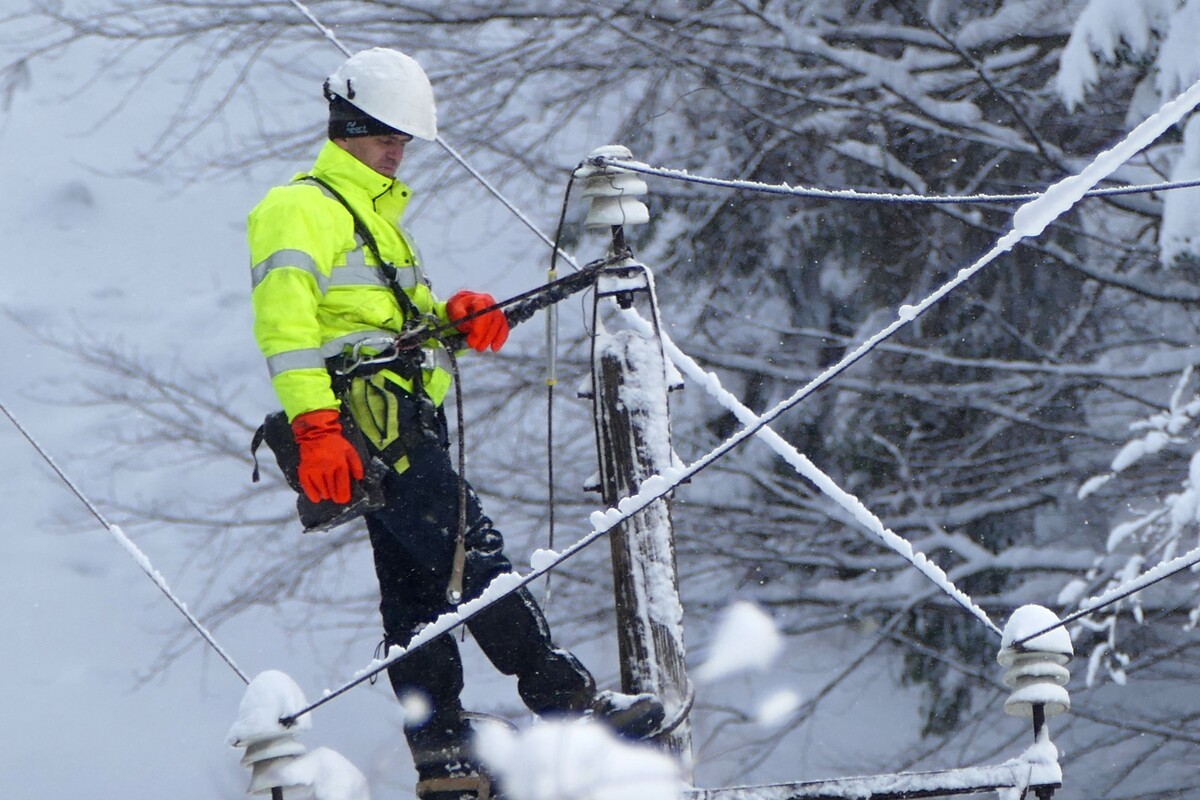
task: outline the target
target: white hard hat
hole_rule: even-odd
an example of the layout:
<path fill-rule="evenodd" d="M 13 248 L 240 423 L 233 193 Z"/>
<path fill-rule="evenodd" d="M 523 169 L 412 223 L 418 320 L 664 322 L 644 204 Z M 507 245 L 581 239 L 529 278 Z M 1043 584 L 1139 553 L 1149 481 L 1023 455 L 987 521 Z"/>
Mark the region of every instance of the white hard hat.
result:
<path fill-rule="evenodd" d="M 342 99 L 366 115 L 392 129 L 429 141 L 437 139 L 436 109 L 432 87 L 423 69 L 414 59 L 396 50 L 385 48 L 372 48 L 353 55 L 327 78 L 324 87 L 326 97 L 335 105 L 335 97 Z"/>

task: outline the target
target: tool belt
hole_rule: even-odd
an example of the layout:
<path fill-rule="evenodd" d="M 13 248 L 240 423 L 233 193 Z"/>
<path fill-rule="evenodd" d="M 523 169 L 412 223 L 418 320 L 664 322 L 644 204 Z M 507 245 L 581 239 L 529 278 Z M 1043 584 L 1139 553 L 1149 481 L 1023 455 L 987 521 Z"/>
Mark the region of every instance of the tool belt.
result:
<path fill-rule="evenodd" d="M 297 513 L 306 533 L 331 529 L 383 507 L 385 501 L 382 484 L 389 467 L 371 454 L 365 438 L 351 415 L 344 411 L 339 415 L 343 435 L 357 453 L 364 467 L 364 479 L 352 482 L 351 500 L 343 505 L 328 499 L 315 503 L 308 498 L 299 480 L 300 452 L 285 411 L 278 411 L 268 414 L 253 436 L 250 448 L 254 461 L 253 481 L 257 482 L 260 476 L 257 455 L 257 448 L 265 442 L 274 455 L 277 463 L 288 484 L 297 495 Z"/>
<path fill-rule="evenodd" d="M 389 470 L 404 471 L 408 465 L 407 458 L 417 447 L 435 444 L 443 448 L 449 446 L 448 429 L 444 410 L 420 391 L 422 376 L 422 352 L 418 349 L 404 352 L 396 359 L 349 366 L 346 355 L 327 359 L 333 389 L 341 401 L 340 421 L 344 436 L 358 454 L 364 466 L 364 479 L 352 482 L 352 499 L 344 505 L 326 499 L 315 504 L 307 498 L 299 479 L 299 450 L 285 412 L 278 411 L 268 415 L 252 437 L 250 449 L 254 461 L 253 482 L 260 480 L 257 450 L 264 443 L 269 447 L 288 484 L 297 494 L 297 512 L 306 533 L 331 529 L 383 507 L 386 501 L 382 484 Z M 387 372 L 394 373 L 412 382 L 417 394 L 411 394 L 388 379 Z"/>

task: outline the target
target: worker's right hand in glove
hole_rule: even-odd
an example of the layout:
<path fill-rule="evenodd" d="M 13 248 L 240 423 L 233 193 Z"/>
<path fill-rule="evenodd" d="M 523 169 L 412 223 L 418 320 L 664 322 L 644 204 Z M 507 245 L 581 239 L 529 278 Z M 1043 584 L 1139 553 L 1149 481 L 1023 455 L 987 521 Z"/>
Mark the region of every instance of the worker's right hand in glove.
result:
<path fill-rule="evenodd" d="M 357 452 L 344 436 L 337 409 L 321 409 L 298 415 L 292 422 L 292 430 L 300 452 L 299 479 L 307 498 L 314 503 L 329 499 L 340 504 L 348 503 L 351 498 L 352 480 L 361 480 L 364 476 L 363 464 Z"/>
<path fill-rule="evenodd" d="M 451 323 L 462 333 L 466 334 L 468 346 L 480 352 L 490 349 L 499 351 L 507 339 L 509 332 L 509 324 L 507 318 L 502 310 L 496 309 L 458 324 L 458 320 L 495 305 L 496 301 L 493 295 L 463 290 L 457 293 L 447 301 L 446 310 Z"/>

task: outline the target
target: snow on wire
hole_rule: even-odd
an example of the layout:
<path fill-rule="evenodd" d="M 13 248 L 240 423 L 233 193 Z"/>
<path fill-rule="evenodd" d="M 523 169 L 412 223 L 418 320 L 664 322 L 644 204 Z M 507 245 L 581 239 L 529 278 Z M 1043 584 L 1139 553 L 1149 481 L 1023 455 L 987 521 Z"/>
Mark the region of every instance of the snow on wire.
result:
<path fill-rule="evenodd" d="M 162 575 L 156 570 L 148 557 L 117 525 L 110 523 L 97 507 L 68 476 L 52 457 L 1 401 L 0 410 L 8 418 L 27 441 L 98 521 L 107 529 L 109 533 L 184 617 L 204 640 L 244 683 L 249 684 L 250 679 L 237 665 L 208 629 L 194 616 L 187 606 L 172 590 Z"/>
<path fill-rule="evenodd" d="M 1055 624 L 1013 642 L 1013 647 L 1018 647 L 1050 631 L 1067 625 L 1128 597 L 1153 585 L 1177 574 L 1200 565 L 1200 546 L 1172 559 L 1160 563 L 1127 582 L 1118 585 L 1080 604 L 1083 608 L 1065 617 Z"/>
<path fill-rule="evenodd" d="M 287 724 L 380 672 L 437 636 L 454 629 L 502 597 L 544 575 L 636 513 L 661 498 L 745 441 L 866 355 L 1024 239 L 1037 237 L 1053 222 L 1085 197 L 1099 183 L 1200 104 L 1200 80 L 1181 94 L 1165 104 L 1111 148 L 1098 154 L 1082 171 L 1056 183 L 1014 212 L 1012 229 L 974 263 L 962 269 L 919 303 L 901 306 L 894 321 L 870 337 L 793 394 L 758 417 L 745 421 L 745 427 L 689 466 L 671 469 L 645 480 L 637 493 L 620 501 L 616 508 L 594 512 L 590 518 L 593 530 L 553 558 L 545 560 L 523 577 L 513 573 L 497 577 L 478 599 L 460 606 L 458 611 L 442 615 L 413 638 L 407 649 L 393 647 L 385 659 L 374 661 L 349 682 L 282 721 Z M 929 563 L 915 554 L 912 563 Z M 981 608 L 976 616 L 987 619 Z M 989 629 L 999 630 L 988 620 Z M 501 591 L 492 590 L 499 583 Z"/>
<path fill-rule="evenodd" d="M 944 570 L 922 553 L 915 550 L 910 542 L 885 526 L 881 519 L 870 511 L 859 498 L 846 491 L 793 445 L 767 425 L 757 431 L 757 435 L 786 462 L 827 496 L 853 516 L 857 521 L 910 564 L 997 635 L 1003 634 L 982 608 L 952 582 Z M 739 401 L 735 395 L 723 387 L 714 373 L 707 372 L 663 333 L 662 337 L 665 350 L 672 361 L 682 372 L 698 384 L 743 425 L 753 425 L 757 419 L 753 411 Z M 626 319 L 650 333 L 649 323 L 634 312 L 626 311 Z"/>
<path fill-rule="evenodd" d="M 834 479 L 820 469 L 806 456 L 771 428 L 763 425 L 755 433 L 786 462 L 827 496 L 849 513 L 864 527 L 880 539 L 884 545 L 895 552 L 999 637 L 1003 633 L 984 611 L 967 594 L 957 587 L 943 570 L 923 553 L 916 551 L 911 543 L 890 529 L 855 496 L 841 488 Z M 620 312 L 628 324 L 638 329 L 649 338 L 660 337 L 664 352 L 674 365 L 701 387 L 744 426 L 755 426 L 760 418 L 731 392 L 724 388 L 715 374 L 706 371 L 671 340 L 665 330 L 656 331 L 653 325 L 633 309 L 622 309 Z M 656 306 L 653 310 L 653 319 L 663 318 Z M 653 281 L 653 275 L 647 271 L 648 280 Z M 651 291 L 652 303 L 658 295 Z"/>
<path fill-rule="evenodd" d="M 598 166 L 606 166 L 682 182 L 784 196 L 864 202 L 936 205 L 1007 203 L 1034 201 L 1048 191 L 1010 194 L 935 195 L 898 193 L 872 190 L 838 189 L 826 189 L 811 187 L 794 187 L 786 183 L 776 184 L 694 175 L 685 170 L 656 167 L 641 162 L 614 158 L 607 156 L 598 156 L 589 160 Z M 1083 197 L 1107 197 L 1200 187 L 1200 179 L 1132 185 L 1088 190 Z"/>

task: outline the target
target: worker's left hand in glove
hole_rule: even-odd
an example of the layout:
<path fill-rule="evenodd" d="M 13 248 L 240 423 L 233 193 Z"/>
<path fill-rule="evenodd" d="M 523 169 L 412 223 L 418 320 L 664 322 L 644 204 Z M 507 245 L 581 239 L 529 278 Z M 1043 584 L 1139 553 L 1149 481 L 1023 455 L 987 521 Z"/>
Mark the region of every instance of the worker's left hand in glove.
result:
<path fill-rule="evenodd" d="M 447 301 L 446 310 L 452 324 L 462 333 L 466 334 L 467 345 L 476 350 L 482 352 L 488 349 L 499 351 L 508 338 L 509 324 L 507 318 L 502 310 L 496 309 L 458 324 L 455 321 L 497 304 L 495 298 L 489 294 L 463 290 L 457 293 Z"/>
<path fill-rule="evenodd" d="M 292 421 L 292 430 L 300 452 L 299 479 L 307 498 L 314 503 L 329 499 L 340 504 L 348 503 L 352 495 L 352 480 L 361 480 L 364 476 L 363 464 L 357 452 L 343 434 L 338 410 L 321 409 L 300 414 Z"/>

